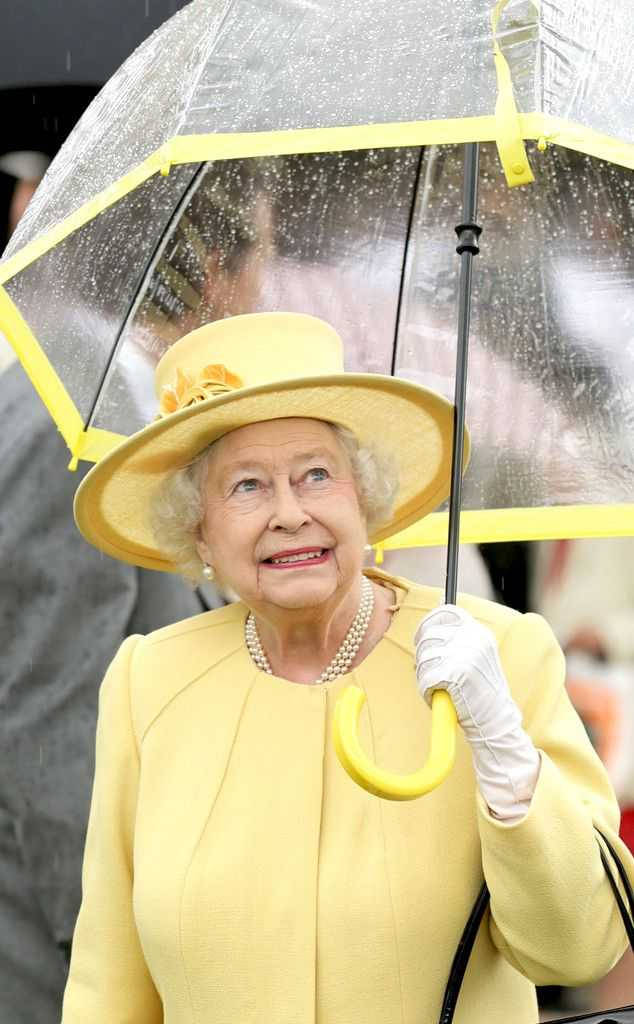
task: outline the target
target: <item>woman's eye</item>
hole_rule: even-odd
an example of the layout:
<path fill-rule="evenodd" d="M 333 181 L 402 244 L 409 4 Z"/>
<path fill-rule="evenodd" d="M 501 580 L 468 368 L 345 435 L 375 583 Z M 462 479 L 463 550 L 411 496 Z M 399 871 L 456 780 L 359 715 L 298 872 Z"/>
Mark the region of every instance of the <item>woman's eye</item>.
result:
<path fill-rule="evenodd" d="M 312 469 L 308 471 L 307 476 L 310 479 L 316 482 L 320 482 L 328 479 L 329 475 L 327 470 L 321 467 L 317 467 Z"/>
<path fill-rule="evenodd" d="M 259 485 L 259 481 L 254 478 L 250 478 L 238 482 L 234 488 L 234 492 L 243 493 L 247 493 L 256 490 Z"/>

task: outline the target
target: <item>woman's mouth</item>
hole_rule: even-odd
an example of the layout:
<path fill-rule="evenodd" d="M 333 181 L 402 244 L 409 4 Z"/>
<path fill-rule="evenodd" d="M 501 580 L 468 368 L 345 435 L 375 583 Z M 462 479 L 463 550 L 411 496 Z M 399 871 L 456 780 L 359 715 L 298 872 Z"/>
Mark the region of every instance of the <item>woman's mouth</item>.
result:
<path fill-rule="evenodd" d="M 288 569 L 299 569 L 306 568 L 325 563 L 328 559 L 330 553 L 330 549 L 318 548 L 310 547 L 312 548 L 299 549 L 292 551 L 282 551 L 260 563 L 268 568 L 285 570 Z"/>

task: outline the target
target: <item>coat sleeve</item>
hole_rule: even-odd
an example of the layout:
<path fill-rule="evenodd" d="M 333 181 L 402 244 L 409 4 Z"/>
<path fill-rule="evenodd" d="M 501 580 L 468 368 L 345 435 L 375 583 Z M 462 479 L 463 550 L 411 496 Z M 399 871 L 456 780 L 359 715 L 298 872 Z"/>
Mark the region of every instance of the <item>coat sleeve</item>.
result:
<path fill-rule="evenodd" d="M 139 757 L 131 719 L 129 678 L 131 661 L 140 636 L 131 636 L 122 644 L 105 677 L 100 690 L 96 748 L 96 765 L 82 876 L 82 902 L 74 933 L 70 969 L 64 998 L 62 1024 L 163 1024 L 162 1004 L 145 962 L 133 913 L 133 843 L 139 773 Z"/>
<path fill-rule="evenodd" d="M 623 925 L 602 864 L 595 834 L 595 825 L 606 835 L 618 852 L 630 877 L 634 879 L 634 861 L 618 836 L 619 808 L 605 771 L 565 690 L 565 659 L 549 627 L 541 617 L 531 614 L 515 618 L 500 647 L 501 657 L 512 692 L 523 711 L 524 725 L 542 755 L 538 784 L 527 815 L 516 824 L 504 824 L 491 817 L 484 801 L 478 795 L 478 816 L 485 877 L 491 893 L 490 929 L 494 943 L 512 965 L 536 984 L 584 985 L 606 974 L 627 946 Z"/>

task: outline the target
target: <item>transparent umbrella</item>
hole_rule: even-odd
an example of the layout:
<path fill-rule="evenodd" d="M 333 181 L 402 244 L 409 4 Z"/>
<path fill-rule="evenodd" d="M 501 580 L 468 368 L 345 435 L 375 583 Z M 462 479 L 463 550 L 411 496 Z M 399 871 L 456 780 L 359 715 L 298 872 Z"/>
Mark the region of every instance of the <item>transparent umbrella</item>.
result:
<path fill-rule="evenodd" d="M 141 46 L 102 90 L 49 170 L 0 265 L 0 322 L 67 441 L 73 458 L 98 459 L 153 416 L 152 365 L 173 340 L 207 319 L 259 309 L 294 309 L 319 314 L 336 326 L 344 338 L 348 368 L 410 376 L 453 397 L 457 282 L 454 228 L 462 218 L 462 143 L 481 143 L 479 222 L 484 230 L 475 283 L 468 415 L 475 454 L 464 484 L 463 539 L 478 540 L 634 533 L 631 491 L 634 474 L 633 214 L 634 95 L 629 47 L 634 21 L 630 0 L 562 4 L 469 0 L 441 9 L 429 0 L 284 2 L 194 0 Z M 448 528 L 443 511 L 389 540 L 390 546 L 443 542 Z"/>

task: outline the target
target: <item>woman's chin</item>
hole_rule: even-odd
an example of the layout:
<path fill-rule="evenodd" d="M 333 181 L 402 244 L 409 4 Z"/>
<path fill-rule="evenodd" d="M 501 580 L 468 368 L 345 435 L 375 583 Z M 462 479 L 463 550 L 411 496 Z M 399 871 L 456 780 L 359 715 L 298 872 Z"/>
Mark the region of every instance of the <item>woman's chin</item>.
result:
<path fill-rule="evenodd" d="M 280 573 L 272 573 L 261 579 L 261 587 L 260 592 L 263 598 L 279 607 L 285 607 L 290 609 L 316 606 L 322 604 L 332 596 L 337 587 L 337 581 L 329 574 L 320 580 L 313 571 L 295 570 L 289 570 L 287 575 Z"/>

